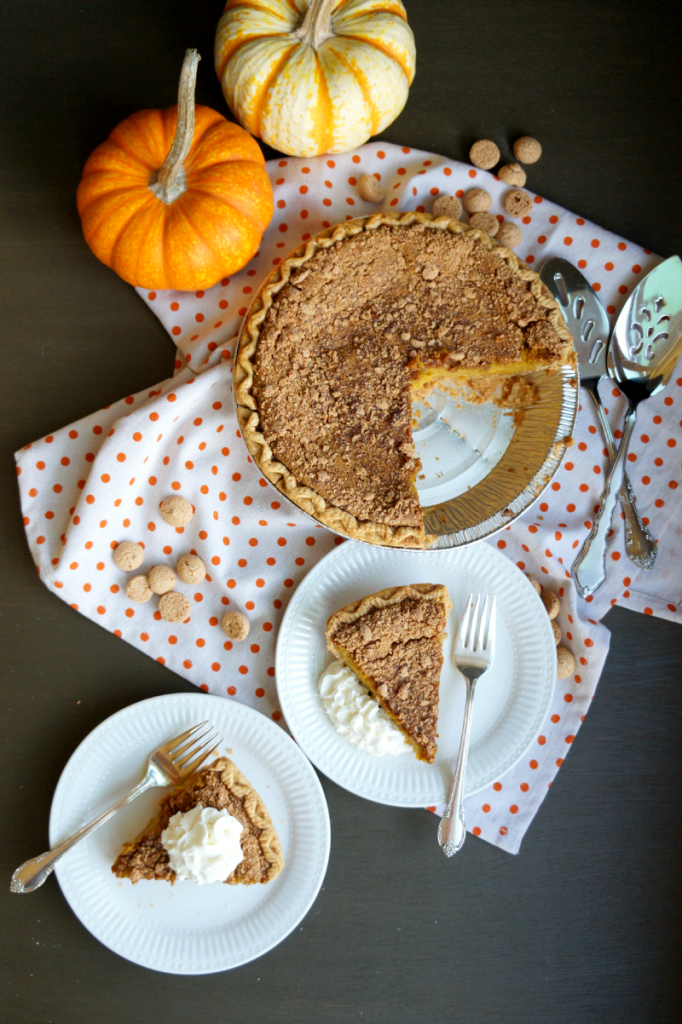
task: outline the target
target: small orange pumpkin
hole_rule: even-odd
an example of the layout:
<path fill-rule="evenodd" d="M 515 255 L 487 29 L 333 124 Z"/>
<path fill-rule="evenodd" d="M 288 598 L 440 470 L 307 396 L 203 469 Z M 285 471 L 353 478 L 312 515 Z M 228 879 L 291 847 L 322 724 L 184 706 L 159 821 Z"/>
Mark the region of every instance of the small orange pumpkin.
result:
<path fill-rule="evenodd" d="M 176 106 L 163 110 L 143 110 L 123 121 L 87 160 L 76 196 L 85 239 L 96 256 L 131 285 L 157 290 L 170 289 L 189 291 L 206 288 L 241 269 L 254 255 L 273 213 L 273 194 L 260 147 L 248 133 L 212 109 L 194 104 L 194 93 L 199 56 L 196 50 L 186 50 Z"/>

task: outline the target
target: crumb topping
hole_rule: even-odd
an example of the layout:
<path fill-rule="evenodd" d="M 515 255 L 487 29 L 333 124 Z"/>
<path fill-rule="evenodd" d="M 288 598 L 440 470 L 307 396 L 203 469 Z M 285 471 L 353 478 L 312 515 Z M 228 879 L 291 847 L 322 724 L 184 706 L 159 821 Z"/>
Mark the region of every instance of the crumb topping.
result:
<path fill-rule="evenodd" d="M 159 801 L 160 815 L 135 843 L 127 844 L 111 869 L 118 878 L 127 878 L 134 883 L 142 879 L 175 881 L 176 876 L 169 862 L 169 856 L 161 841 L 161 834 L 167 828 L 170 818 L 178 812 L 185 813 L 200 803 L 204 807 L 225 810 L 243 825 L 240 841 L 244 858 L 227 880 L 226 884 L 250 884 L 267 882 L 270 864 L 263 854 L 258 840 L 262 830 L 252 822 L 245 810 L 245 800 L 235 795 L 223 782 L 221 770 L 211 766 L 196 774 L 192 785 L 167 794 Z"/>
<path fill-rule="evenodd" d="M 526 282 L 473 233 L 455 235 L 416 224 L 409 228 L 379 227 L 317 251 L 280 291 L 264 319 L 254 360 L 254 391 L 264 434 L 275 458 L 285 465 L 302 485 L 311 488 L 332 504 L 348 511 L 360 520 L 398 526 L 422 527 L 422 514 L 413 484 L 421 465 L 415 456 L 411 433 L 411 386 L 424 370 L 483 372 L 493 364 L 525 361 L 555 366 L 566 360 L 566 345 Z"/>
<path fill-rule="evenodd" d="M 440 675 L 443 659 L 442 640 L 446 622 L 446 608 L 443 602 L 407 597 L 400 602 L 376 609 L 352 622 L 339 624 L 329 635 L 329 641 L 360 670 L 365 683 L 370 682 L 382 705 L 410 739 L 420 748 L 423 759 L 432 762 L 437 748 L 436 744 Z"/>

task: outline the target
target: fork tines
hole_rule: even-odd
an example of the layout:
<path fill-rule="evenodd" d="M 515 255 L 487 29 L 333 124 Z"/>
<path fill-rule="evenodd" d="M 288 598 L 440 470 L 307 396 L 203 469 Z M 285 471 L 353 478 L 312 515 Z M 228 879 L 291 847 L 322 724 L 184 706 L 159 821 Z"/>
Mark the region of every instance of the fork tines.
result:
<path fill-rule="evenodd" d="M 176 759 L 175 763 L 184 775 L 189 775 L 196 771 L 216 748 L 224 741 L 218 737 L 218 733 L 214 732 L 200 747 L 194 747 L 179 761 Z M 203 739 L 206 734 L 205 732 L 199 739 Z"/>
<path fill-rule="evenodd" d="M 457 638 L 456 646 L 457 650 L 469 653 L 476 653 L 490 650 L 494 641 L 496 614 L 496 596 L 491 599 L 489 595 L 485 595 L 481 609 L 481 594 L 476 595 L 475 606 L 473 592 L 468 599 L 465 611 Z"/>
<path fill-rule="evenodd" d="M 218 733 L 210 726 L 202 732 L 197 735 L 197 731 L 208 725 L 208 721 L 204 721 L 186 731 L 165 745 L 167 754 L 183 777 L 195 772 L 214 750 L 223 742 L 222 738 L 218 738 Z"/>

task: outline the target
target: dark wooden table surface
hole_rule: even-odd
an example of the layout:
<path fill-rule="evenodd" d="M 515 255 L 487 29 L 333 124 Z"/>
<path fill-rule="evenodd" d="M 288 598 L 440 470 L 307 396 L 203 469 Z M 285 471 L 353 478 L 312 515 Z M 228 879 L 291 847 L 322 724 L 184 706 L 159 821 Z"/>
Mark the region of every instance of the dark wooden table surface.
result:
<path fill-rule="evenodd" d="M 9 896 L 8 881 L 14 866 L 45 847 L 52 789 L 72 749 L 107 715 L 146 696 L 192 689 L 183 680 L 66 607 L 40 584 L 23 536 L 12 455 L 15 449 L 125 394 L 152 385 L 172 371 L 173 350 L 162 327 L 133 291 L 93 257 L 82 240 L 74 197 L 84 159 L 121 119 L 140 108 L 170 106 L 183 50 L 194 45 L 204 54 L 198 100 L 226 111 L 209 59 L 221 0 L 38 0 L 3 5 L 0 14 L 0 312 L 3 338 L 0 551 L 2 654 L 0 1021 L 65 1024 L 236 1021 L 240 1024 L 426 1024 L 573 1024 L 680 1021 L 682 791 L 680 765 L 682 631 L 678 625 L 618 610 L 608 614 L 613 647 L 592 709 L 517 858 L 470 837 L 456 861 L 447 863 L 436 846 L 433 816 L 367 804 L 322 779 L 331 811 L 333 844 L 325 886 L 302 926 L 268 956 L 232 972 L 200 978 L 169 977 L 139 968 L 109 952 L 87 933 L 68 908 L 54 879 L 31 897 Z M 605 0 L 406 0 L 417 42 L 418 74 L 406 109 L 384 138 L 463 159 L 477 136 L 505 144 L 523 132 L 539 136 L 545 155 L 533 171 L 534 190 L 664 256 L 682 250 L 680 36 L 679 4 Z"/>

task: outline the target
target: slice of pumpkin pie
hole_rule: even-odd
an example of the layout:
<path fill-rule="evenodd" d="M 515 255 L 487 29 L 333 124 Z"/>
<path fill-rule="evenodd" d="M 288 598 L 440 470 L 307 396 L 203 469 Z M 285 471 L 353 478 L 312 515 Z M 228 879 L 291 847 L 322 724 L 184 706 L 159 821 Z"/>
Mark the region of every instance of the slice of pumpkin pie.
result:
<path fill-rule="evenodd" d="M 112 868 L 113 875 L 136 883 L 142 879 L 174 882 L 180 878 L 200 883 L 221 881 L 231 885 L 265 884 L 277 877 L 284 865 L 280 842 L 269 814 L 262 799 L 235 765 L 226 757 L 220 757 L 210 765 L 197 771 L 159 801 L 159 812 L 133 842 L 126 843 Z"/>
<path fill-rule="evenodd" d="M 451 603 L 446 586 L 436 584 L 412 584 L 382 590 L 340 609 L 328 619 L 326 633 L 328 648 L 352 670 L 376 698 L 384 710 L 397 725 L 414 748 L 417 758 L 433 764 L 437 748 L 437 732 L 440 674 L 443 661 L 442 645 Z"/>

